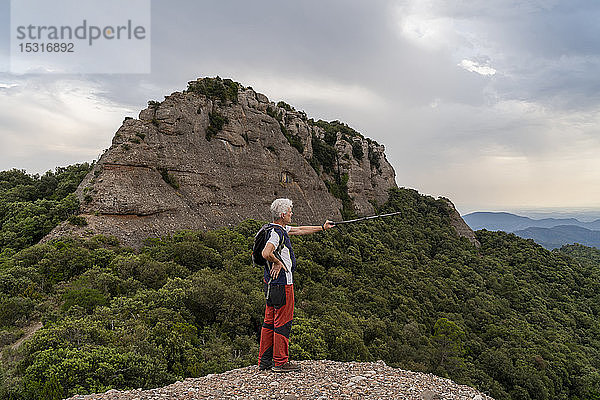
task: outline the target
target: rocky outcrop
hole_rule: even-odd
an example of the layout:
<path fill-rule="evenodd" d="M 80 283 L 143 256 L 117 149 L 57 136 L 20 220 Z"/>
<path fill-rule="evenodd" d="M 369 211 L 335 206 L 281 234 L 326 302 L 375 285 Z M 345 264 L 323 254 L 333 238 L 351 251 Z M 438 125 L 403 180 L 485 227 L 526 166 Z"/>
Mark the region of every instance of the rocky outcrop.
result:
<path fill-rule="evenodd" d="M 385 158 L 384 147 L 358 134 L 335 132 L 336 126 L 318 124 L 286 104 L 270 102 L 266 96 L 228 80 L 217 78 L 204 78 L 189 83 L 188 90 L 173 93 L 160 102 L 149 102 L 149 107 L 141 111 L 138 119 L 127 118 L 114 136 L 111 147 L 104 153 L 76 191 L 81 204 L 80 214 L 87 222 L 87 226 L 75 226 L 65 222 L 53 230 L 45 240 L 67 234 L 83 235 L 104 234 L 117 236 L 124 243 L 138 248 L 145 238 L 161 236 L 183 229 L 209 229 L 234 225 L 248 218 L 269 220 L 269 204 L 276 197 L 288 197 L 294 201 L 294 222 L 301 224 L 321 224 L 326 218 L 340 220 L 342 209 L 362 215 L 374 212 L 373 204 L 385 203 L 388 189 L 396 187 L 394 170 Z"/>
<path fill-rule="evenodd" d="M 472 244 L 478 248 L 482 245 L 480 243 L 477 239 L 473 231 L 465 222 L 462 218 L 452 202 L 448 198 L 441 197 L 441 199 L 445 201 L 448 206 L 450 219 L 450 223 L 460 237 L 466 237 Z"/>
<path fill-rule="evenodd" d="M 229 371 L 221 374 L 213 374 L 198 378 L 189 378 L 162 388 L 146 390 L 141 389 L 125 391 L 110 390 L 103 394 L 81 395 L 73 396 L 68 400 L 127 400 L 142 399 L 146 400 L 171 399 L 282 399 L 290 400 L 309 399 L 392 399 L 415 400 L 451 399 L 462 400 L 493 400 L 492 398 L 468 386 L 459 385 L 448 379 L 441 378 L 431 374 L 407 371 L 390 367 L 382 361 L 376 363 L 340 362 L 322 360 L 300 362 L 301 371 L 279 374 L 268 371 L 259 371 L 256 366 L 247 367 Z"/>

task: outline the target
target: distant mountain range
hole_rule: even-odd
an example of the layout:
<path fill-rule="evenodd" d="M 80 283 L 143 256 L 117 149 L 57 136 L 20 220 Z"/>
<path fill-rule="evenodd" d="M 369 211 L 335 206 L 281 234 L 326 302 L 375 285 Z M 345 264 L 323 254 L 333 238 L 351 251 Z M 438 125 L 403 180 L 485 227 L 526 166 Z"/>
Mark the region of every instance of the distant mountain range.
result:
<path fill-rule="evenodd" d="M 503 231 L 515 234 L 524 238 L 529 238 L 546 248 L 551 249 L 560 247 L 565 244 L 579 243 L 587 246 L 600 248 L 600 219 L 590 222 L 582 222 L 574 218 L 556 218 L 534 219 L 505 212 L 475 212 L 462 216 L 466 223 L 474 230 L 486 229 L 492 231 Z"/>
<path fill-rule="evenodd" d="M 532 239 L 537 243 L 548 249 L 559 248 L 566 244 L 578 243 L 590 247 L 600 248 L 600 231 L 595 230 L 591 230 L 577 226 L 571 225 L 561 225 L 550 228 L 531 227 L 523 230 L 515 231 L 514 234 L 523 238 L 528 238 Z"/>

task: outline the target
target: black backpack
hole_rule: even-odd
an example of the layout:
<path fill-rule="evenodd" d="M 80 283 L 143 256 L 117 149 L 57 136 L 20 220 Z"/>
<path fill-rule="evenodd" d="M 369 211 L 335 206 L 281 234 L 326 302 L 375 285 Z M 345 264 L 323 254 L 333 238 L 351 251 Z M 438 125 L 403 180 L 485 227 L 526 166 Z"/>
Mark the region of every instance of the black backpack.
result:
<path fill-rule="evenodd" d="M 254 241 L 252 255 L 252 262 L 257 265 L 263 266 L 267 266 L 267 260 L 262 256 L 262 252 L 271 234 L 272 229 L 277 229 L 275 225 L 267 224 L 262 226 L 255 236 Z M 284 244 L 283 235 L 280 235 L 280 242 L 277 248 L 274 252 L 277 258 L 280 258 L 279 254 Z"/>

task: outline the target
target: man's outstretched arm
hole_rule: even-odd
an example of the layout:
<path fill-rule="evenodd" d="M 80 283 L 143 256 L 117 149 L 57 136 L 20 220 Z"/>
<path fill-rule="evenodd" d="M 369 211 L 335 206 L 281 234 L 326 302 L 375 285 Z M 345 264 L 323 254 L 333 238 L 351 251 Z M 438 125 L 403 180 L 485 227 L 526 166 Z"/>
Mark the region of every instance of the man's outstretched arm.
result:
<path fill-rule="evenodd" d="M 310 234 L 326 230 L 331 228 L 335 226 L 332 221 L 327 220 L 323 225 L 319 226 L 308 226 L 290 227 L 289 235 L 303 235 Z"/>

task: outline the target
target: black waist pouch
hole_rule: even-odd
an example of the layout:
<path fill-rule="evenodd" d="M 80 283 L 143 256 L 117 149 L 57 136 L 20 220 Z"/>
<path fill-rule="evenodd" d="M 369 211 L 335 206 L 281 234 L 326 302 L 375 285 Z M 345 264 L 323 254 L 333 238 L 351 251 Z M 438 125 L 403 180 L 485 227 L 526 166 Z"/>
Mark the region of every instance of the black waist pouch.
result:
<path fill-rule="evenodd" d="M 267 284 L 265 282 L 264 286 L 265 294 L 267 305 L 278 309 L 282 307 L 286 304 L 286 293 L 285 286 L 287 285 L 281 284 L 275 284 L 271 283 Z"/>

